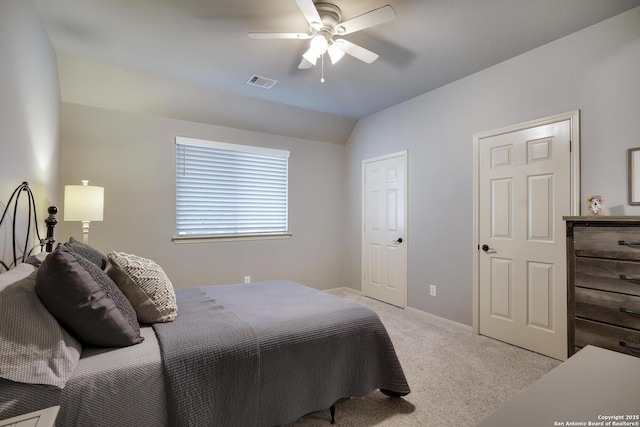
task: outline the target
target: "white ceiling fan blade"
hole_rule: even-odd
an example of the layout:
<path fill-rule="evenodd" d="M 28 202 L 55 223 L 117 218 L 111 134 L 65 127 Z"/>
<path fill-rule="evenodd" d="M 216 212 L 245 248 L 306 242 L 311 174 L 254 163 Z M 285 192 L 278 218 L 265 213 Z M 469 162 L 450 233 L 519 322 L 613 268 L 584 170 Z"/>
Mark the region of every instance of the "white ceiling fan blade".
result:
<path fill-rule="evenodd" d="M 311 26 L 313 28 L 317 30 L 321 29 L 323 25 L 321 18 L 317 10 L 315 5 L 312 0 L 296 0 L 296 3 Z"/>
<path fill-rule="evenodd" d="M 309 39 L 311 35 L 304 33 L 262 33 L 252 32 L 248 34 L 249 38 L 254 39 Z"/>
<path fill-rule="evenodd" d="M 335 29 L 336 33 L 340 35 L 346 35 L 367 28 L 391 21 L 391 20 L 395 19 L 396 15 L 393 9 L 389 4 L 380 8 L 371 11 L 359 16 L 343 22 L 337 25 Z"/>
<path fill-rule="evenodd" d="M 310 62 L 305 58 L 303 58 L 298 67 L 298 69 L 308 69 L 314 66 L 315 64 L 311 62 Z"/>
<path fill-rule="evenodd" d="M 366 63 L 371 63 L 375 61 L 379 56 L 379 55 L 362 47 L 343 39 L 334 40 L 334 44 L 338 46 L 341 50 L 350 55 Z"/>

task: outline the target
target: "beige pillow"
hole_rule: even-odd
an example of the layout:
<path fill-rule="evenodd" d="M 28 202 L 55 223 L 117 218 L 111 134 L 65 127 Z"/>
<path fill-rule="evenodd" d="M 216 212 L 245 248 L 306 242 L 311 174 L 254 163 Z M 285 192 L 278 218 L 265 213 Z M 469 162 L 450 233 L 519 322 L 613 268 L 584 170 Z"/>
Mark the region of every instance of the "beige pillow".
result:
<path fill-rule="evenodd" d="M 110 252 L 108 256 L 108 263 L 106 272 L 122 291 L 136 311 L 138 319 L 141 323 L 151 324 L 159 322 L 170 322 L 174 320 L 177 314 L 177 307 L 174 289 L 171 282 L 166 274 L 158 264 L 151 260 L 123 252 Z"/>

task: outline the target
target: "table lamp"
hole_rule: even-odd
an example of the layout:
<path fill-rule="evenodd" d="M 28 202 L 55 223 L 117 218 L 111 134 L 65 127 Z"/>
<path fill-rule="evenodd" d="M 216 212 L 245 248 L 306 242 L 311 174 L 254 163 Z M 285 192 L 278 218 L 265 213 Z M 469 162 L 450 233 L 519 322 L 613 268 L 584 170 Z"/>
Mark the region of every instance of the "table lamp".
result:
<path fill-rule="evenodd" d="M 91 221 L 103 221 L 104 191 L 104 187 L 88 186 L 88 180 L 82 180 L 82 185 L 66 185 L 64 197 L 64 221 L 82 221 L 83 243 L 88 244 L 89 225 Z"/>

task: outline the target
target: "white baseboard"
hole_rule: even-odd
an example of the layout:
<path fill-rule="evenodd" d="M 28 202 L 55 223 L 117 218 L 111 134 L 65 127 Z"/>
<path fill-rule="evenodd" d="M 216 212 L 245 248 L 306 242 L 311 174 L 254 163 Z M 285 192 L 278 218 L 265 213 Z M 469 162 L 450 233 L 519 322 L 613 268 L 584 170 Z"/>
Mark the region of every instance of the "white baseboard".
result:
<path fill-rule="evenodd" d="M 429 313 L 412 307 L 406 307 L 406 311 L 414 314 L 434 320 L 440 321 L 462 329 L 466 330 L 470 332 L 474 332 L 473 327 L 468 325 L 463 324 L 446 318 Z"/>
<path fill-rule="evenodd" d="M 473 327 L 468 325 L 453 321 L 449 319 L 426 312 L 412 307 L 407 306 L 405 309 L 407 312 L 434 320 L 443 322 L 470 332 L 474 332 Z M 339 292 L 344 292 L 351 293 L 357 295 L 362 295 L 362 292 L 349 287 L 336 287 L 338 288 L 327 289 L 323 291 L 331 294 L 335 294 Z"/>
<path fill-rule="evenodd" d="M 336 287 L 338 288 L 333 288 L 324 290 L 324 292 L 330 293 L 333 294 L 340 292 L 345 292 L 352 293 L 358 295 L 362 295 L 361 291 L 359 291 L 349 287 Z"/>

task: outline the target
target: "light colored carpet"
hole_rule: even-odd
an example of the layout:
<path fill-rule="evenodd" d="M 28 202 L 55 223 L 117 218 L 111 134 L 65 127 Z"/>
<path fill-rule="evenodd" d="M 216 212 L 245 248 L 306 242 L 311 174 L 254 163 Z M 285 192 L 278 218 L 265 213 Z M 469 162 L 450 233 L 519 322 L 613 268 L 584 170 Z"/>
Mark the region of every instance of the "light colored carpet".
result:
<path fill-rule="evenodd" d="M 390 398 L 376 391 L 364 397 L 350 399 L 336 406 L 336 426 L 357 427 L 371 426 L 390 427 L 412 426 L 421 427 L 472 426 L 560 363 L 560 361 L 486 337 L 477 335 L 470 331 L 440 319 L 427 317 L 361 296 L 352 292 L 339 290 L 332 293 L 372 308 L 381 318 L 393 342 L 412 392 L 404 398 Z M 288 427 L 303 427 L 330 426 L 330 415 L 328 410 L 310 414 L 293 423 Z"/>

